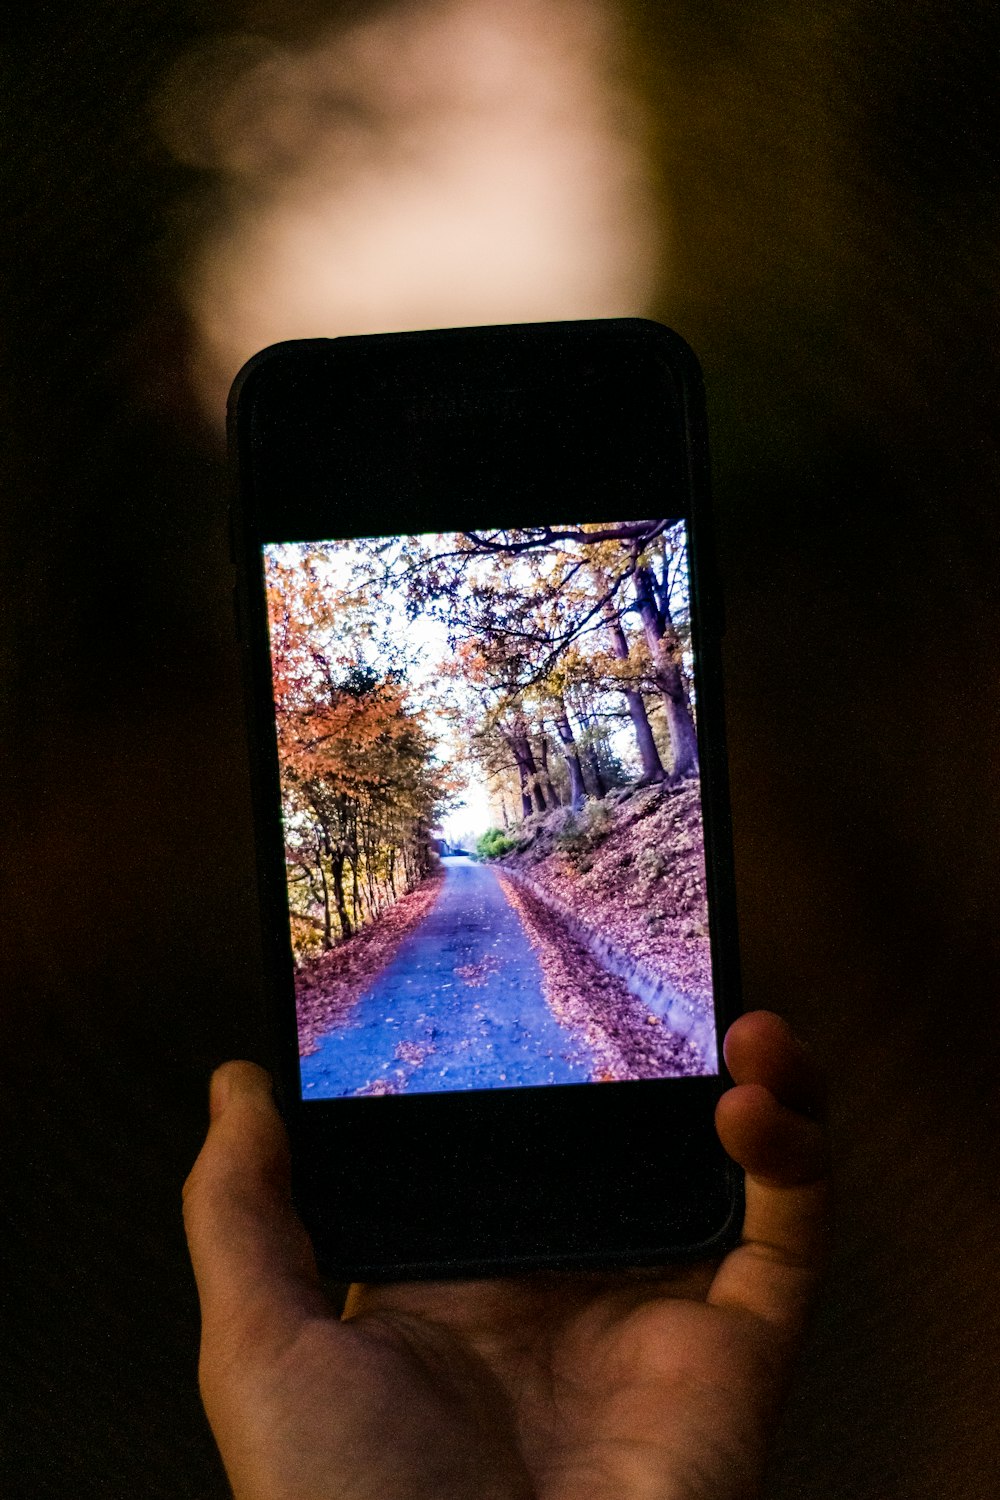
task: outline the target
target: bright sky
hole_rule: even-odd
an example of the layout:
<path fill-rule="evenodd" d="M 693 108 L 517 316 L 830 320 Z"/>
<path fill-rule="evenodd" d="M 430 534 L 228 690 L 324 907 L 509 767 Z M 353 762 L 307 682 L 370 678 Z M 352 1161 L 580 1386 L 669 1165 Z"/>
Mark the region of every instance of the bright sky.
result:
<path fill-rule="evenodd" d="M 452 843 L 466 837 L 476 839 L 493 825 L 487 786 L 476 766 L 454 740 L 449 725 L 434 713 L 440 696 L 434 680 L 437 666 L 450 655 L 444 623 L 422 614 L 414 620 L 407 619 L 403 597 L 399 589 L 391 589 L 381 595 L 382 613 L 388 636 L 407 653 L 409 665 L 407 677 L 411 689 L 410 700 L 413 706 L 427 710 L 432 730 L 439 739 L 439 756 L 442 762 L 467 771 L 467 788 L 463 806 L 444 816 L 439 827 Z M 352 552 L 351 543 L 343 542 L 330 545 L 326 569 L 333 587 L 347 582 Z M 299 561 L 307 551 L 314 551 L 316 544 L 269 545 L 264 551 L 286 565 Z M 372 660 L 371 665 L 377 668 L 377 660 Z"/>

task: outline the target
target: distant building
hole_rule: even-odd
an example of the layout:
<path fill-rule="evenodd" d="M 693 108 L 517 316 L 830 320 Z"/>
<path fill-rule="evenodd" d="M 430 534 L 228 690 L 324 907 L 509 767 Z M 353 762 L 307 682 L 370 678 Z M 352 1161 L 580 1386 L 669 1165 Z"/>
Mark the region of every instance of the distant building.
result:
<path fill-rule="evenodd" d="M 468 855 L 468 851 L 459 845 L 452 843 L 441 833 L 433 833 L 430 838 L 430 844 L 440 857 Z"/>

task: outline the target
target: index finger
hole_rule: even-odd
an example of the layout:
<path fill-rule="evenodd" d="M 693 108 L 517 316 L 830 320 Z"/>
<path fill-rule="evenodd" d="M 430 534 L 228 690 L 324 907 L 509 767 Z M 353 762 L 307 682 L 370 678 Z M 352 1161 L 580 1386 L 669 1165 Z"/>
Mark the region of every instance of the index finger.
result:
<path fill-rule="evenodd" d="M 784 1021 L 770 1012 L 756 1012 L 739 1019 L 726 1039 L 726 1060 L 738 1085 L 721 1098 L 715 1117 L 724 1147 L 746 1172 L 746 1204 L 742 1242 L 719 1266 L 707 1300 L 712 1303 L 737 1307 L 763 1320 L 789 1338 L 801 1334 L 828 1257 L 831 1228 L 831 1205 L 829 1148 L 824 1125 L 812 1116 L 823 1112 L 823 1088 L 819 1072 Z"/>

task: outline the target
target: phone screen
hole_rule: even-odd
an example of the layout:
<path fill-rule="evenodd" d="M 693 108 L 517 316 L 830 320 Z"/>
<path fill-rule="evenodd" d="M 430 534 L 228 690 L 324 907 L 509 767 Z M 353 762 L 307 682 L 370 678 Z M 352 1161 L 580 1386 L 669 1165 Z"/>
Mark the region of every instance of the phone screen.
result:
<path fill-rule="evenodd" d="M 697 730 L 698 705 L 685 522 L 668 518 L 273 544 L 263 546 L 290 933 L 294 962 L 301 1096 L 303 1101 L 693 1077 L 718 1073 Z"/>

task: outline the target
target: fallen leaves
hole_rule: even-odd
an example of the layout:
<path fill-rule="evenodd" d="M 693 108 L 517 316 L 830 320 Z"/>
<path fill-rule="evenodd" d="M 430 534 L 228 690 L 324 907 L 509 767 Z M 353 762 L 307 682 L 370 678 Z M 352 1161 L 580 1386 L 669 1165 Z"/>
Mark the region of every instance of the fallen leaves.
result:
<path fill-rule="evenodd" d="M 487 954 L 480 962 L 456 967 L 455 974 L 469 986 L 475 988 L 480 988 L 486 985 L 492 977 L 500 971 L 500 965 L 498 960 L 493 954 Z"/>
<path fill-rule="evenodd" d="M 397 1044 L 394 1054 L 395 1059 L 418 1068 L 435 1049 L 432 1043 L 420 1043 L 404 1041 Z"/>
<path fill-rule="evenodd" d="M 596 1060 L 594 1081 L 616 1081 L 698 1075 L 702 1070 L 701 1059 L 687 1041 L 664 1028 L 618 977 L 608 974 L 568 932 L 558 918 L 525 890 L 497 872 L 507 899 L 519 915 L 542 968 L 546 1000 L 558 1021 L 585 1039 Z"/>
<path fill-rule="evenodd" d="M 374 979 L 392 960 L 405 938 L 421 924 L 437 900 L 444 876 L 440 868 L 385 910 L 377 920 L 321 956 L 305 961 L 296 973 L 295 982 L 300 1057 L 305 1057 L 317 1051 L 321 1035 L 345 1023 L 351 1010 Z M 382 1092 L 394 1091 L 388 1085 Z"/>
<path fill-rule="evenodd" d="M 540 828 L 534 848 L 507 856 L 500 865 L 524 870 L 533 881 L 563 901 L 569 901 L 582 920 L 665 979 L 686 998 L 703 1004 L 711 1000 L 712 986 L 700 789 L 693 779 L 678 786 L 651 786 L 612 806 L 612 826 L 606 837 L 589 855 L 588 869 L 578 872 Z"/>

